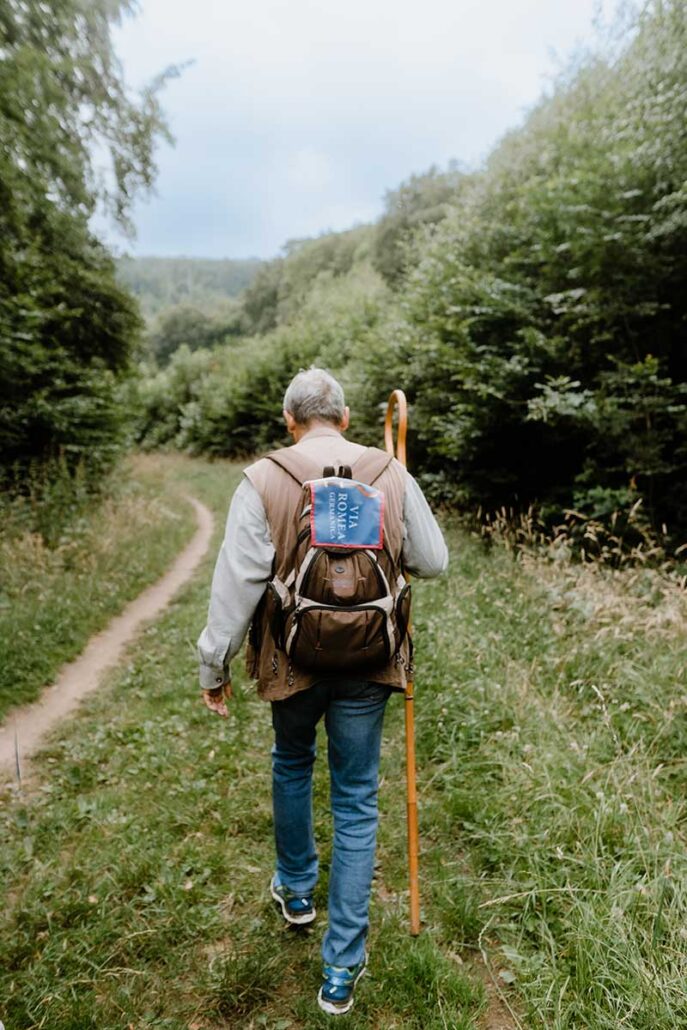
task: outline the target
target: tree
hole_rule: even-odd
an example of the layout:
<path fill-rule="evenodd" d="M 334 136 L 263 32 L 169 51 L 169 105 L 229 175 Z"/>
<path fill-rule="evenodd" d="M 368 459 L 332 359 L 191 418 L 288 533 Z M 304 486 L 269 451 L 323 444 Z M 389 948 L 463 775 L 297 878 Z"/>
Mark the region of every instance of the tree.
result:
<path fill-rule="evenodd" d="M 99 468 L 111 458 L 118 435 L 117 378 L 124 373 L 140 322 L 134 302 L 115 281 L 113 260 L 89 228 L 89 218 L 100 203 L 122 226 L 129 227 L 129 213 L 135 193 L 152 185 L 156 170 L 153 158 L 154 142 L 167 134 L 157 96 L 164 74 L 138 97 L 130 96 L 112 45 L 110 26 L 133 8 L 126 0 L 0 0 L 0 371 L 0 463 L 20 469 L 32 461 L 47 462 L 58 453 Z M 104 177 L 94 155 L 107 155 L 108 165 Z"/>
<path fill-rule="evenodd" d="M 160 365 L 165 365 L 177 349 L 185 343 L 191 351 L 209 347 L 218 339 L 220 328 L 218 324 L 201 311 L 193 307 L 177 306 L 166 311 L 148 337 L 148 345 L 152 354 Z"/>
<path fill-rule="evenodd" d="M 426 173 L 412 176 L 396 189 L 387 193 L 385 213 L 376 225 L 373 252 L 373 265 L 391 286 L 398 286 L 409 264 L 408 245 L 419 228 L 435 225 L 442 221 L 450 209 L 450 204 L 457 200 L 458 192 L 466 176 L 452 166 L 445 173 L 432 166 Z"/>

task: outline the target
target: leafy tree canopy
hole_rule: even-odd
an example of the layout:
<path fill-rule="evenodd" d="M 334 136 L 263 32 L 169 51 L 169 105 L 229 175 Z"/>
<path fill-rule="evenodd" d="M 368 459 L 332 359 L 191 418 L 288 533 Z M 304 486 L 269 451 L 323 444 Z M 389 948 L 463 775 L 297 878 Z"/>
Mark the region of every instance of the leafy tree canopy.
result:
<path fill-rule="evenodd" d="M 115 379 L 126 369 L 139 321 L 135 305 L 115 280 L 113 260 L 88 227 L 89 218 L 100 202 L 126 228 L 134 195 L 152 184 L 156 171 L 153 156 L 155 140 L 167 134 L 156 95 L 164 75 L 135 98 L 128 92 L 112 44 L 110 29 L 133 5 L 115 0 L 0 0 L 0 333 L 2 372 L 0 392 L 0 460 L 5 469 L 48 460 L 59 452 L 99 467 L 108 461 L 120 433 Z M 96 157 L 107 159 L 105 169 L 99 168 Z"/>
<path fill-rule="evenodd" d="M 437 225 L 447 215 L 451 203 L 456 201 L 460 190 L 467 178 L 455 165 L 451 165 L 445 173 L 432 166 L 427 173 L 412 176 L 395 190 L 387 192 L 385 213 L 376 225 L 372 258 L 374 266 L 391 285 L 399 285 L 411 259 L 408 253 L 408 246 L 419 228 Z"/>
<path fill-rule="evenodd" d="M 264 264 L 241 298 L 243 315 L 242 328 L 248 334 L 265 332 L 291 321 L 300 314 L 305 298 L 317 282 L 323 279 L 333 279 L 347 275 L 355 265 L 369 256 L 373 230 L 368 226 L 361 226 L 344 232 L 324 234 L 318 238 L 288 241 L 284 247 L 285 256 Z"/>
<path fill-rule="evenodd" d="M 165 365 L 181 346 L 185 345 L 192 351 L 204 348 L 210 348 L 218 342 L 236 331 L 238 326 L 239 311 L 237 306 L 230 312 L 225 308 L 222 316 L 216 315 L 212 317 L 195 307 L 180 305 L 169 309 L 162 314 L 147 338 L 147 343 L 150 354 L 160 365 Z"/>

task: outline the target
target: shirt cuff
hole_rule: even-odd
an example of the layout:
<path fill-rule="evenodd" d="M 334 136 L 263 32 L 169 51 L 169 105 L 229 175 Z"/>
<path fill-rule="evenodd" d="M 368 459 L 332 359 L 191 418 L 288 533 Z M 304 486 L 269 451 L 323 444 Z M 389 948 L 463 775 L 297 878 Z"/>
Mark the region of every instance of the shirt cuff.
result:
<path fill-rule="evenodd" d="M 201 665 L 199 669 L 199 679 L 201 690 L 210 690 L 215 689 L 231 679 L 227 668 L 226 672 L 222 667 L 216 667 Z"/>

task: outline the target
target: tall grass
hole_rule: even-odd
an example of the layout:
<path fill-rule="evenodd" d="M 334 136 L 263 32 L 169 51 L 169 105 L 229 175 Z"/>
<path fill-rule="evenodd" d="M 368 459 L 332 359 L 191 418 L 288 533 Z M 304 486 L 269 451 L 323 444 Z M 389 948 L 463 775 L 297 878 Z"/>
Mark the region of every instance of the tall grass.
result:
<path fill-rule="evenodd" d="M 161 482 L 174 464 L 170 459 L 141 458 L 121 464 L 109 479 L 107 492 L 94 493 L 83 474 L 70 475 L 58 466 L 49 479 L 32 480 L 23 495 L 5 495 L 0 533 L 0 600 L 0 717 L 13 705 L 33 699 L 64 662 L 74 657 L 93 633 L 163 571 L 193 530 L 193 514 L 176 490 L 161 499 Z"/>
<path fill-rule="evenodd" d="M 632 568 L 621 570 L 549 560 L 524 551 L 516 562 L 505 550 L 493 549 L 487 559 L 476 542 L 464 539 L 456 550 L 452 578 L 433 589 L 436 612 L 419 621 L 421 633 L 433 641 L 422 662 L 424 683 L 419 749 L 422 764 L 433 771 L 426 796 L 430 824 L 440 843 L 436 872 L 444 932 L 460 940 L 450 888 L 470 897 L 462 938 L 493 952 L 518 985 L 528 1010 L 525 1026 L 603 1030 L 623 1026 L 652 1030 L 687 1025 L 684 979 L 687 972 L 687 863 L 685 847 L 685 747 L 687 743 L 687 597 L 683 580 L 659 570 Z"/>
<path fill-rule="evenodd" d="M 483 1026 L 484 993 L 476 965 L 484 956 L 498 988 L 526 1030 L 670 1030 L 687 1025 L 687 888 L 685 821 L 687 721 L 687 600 L 680 580 L 648 568 L 611 569 L 489 547 L 454 526 L 450 575 L 416 588 L 417 714 L 424 933 L 415 941 L 408 936 L 402 700 L 391 699 L 385 728 L 378 865 L 373 895 L 369 976 L 360 981 L 354 1012 L 341 1023 L 356 1030 L 477 1030 Z M 256 698 L 236 663 L 236 693 L 229 721 L 214 720 L 198 702 L 193 641 L 204 619 L 212 556 L 202 574 L 143 638 L 108 690 L 94 697 L 42 757 L 43 784 L 30 796 L 9 797 L 0 821 L 0 864 L 8 895 L 0 927 L 0 1015 L 7 1026 L 114 1029 L 130 1025 L 207 1030 L 311 1030 L 331 1024 L 316 1008 L 321 925 L 299 935 L 285 930 L 266 892 L 272 865 L 268 708 Z M 224 466 L 184 461 L 177 475 L 222 513 L 237 477 Z M 327 776 L 320 760 L 314 800 L 323 872 L 315 903 L 324 914 L 331 834 L 327 814 Z"/>

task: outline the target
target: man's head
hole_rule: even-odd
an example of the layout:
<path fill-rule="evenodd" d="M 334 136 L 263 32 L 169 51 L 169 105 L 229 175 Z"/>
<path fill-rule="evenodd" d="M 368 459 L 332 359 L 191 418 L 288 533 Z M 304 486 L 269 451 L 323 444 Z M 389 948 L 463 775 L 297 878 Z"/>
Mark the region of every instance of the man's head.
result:
<path fill-rule="evenodd" d="M 297 440 L 307 431 L 317 425 L 328 425 L 345 432 L 349 423 L 349 410 L 345 403 L 343 389 L 336 379 L 323 369 L 312 367 L 298 373 L 289 384 L 284 397 L 284 416 L 289 433 Z"/>

